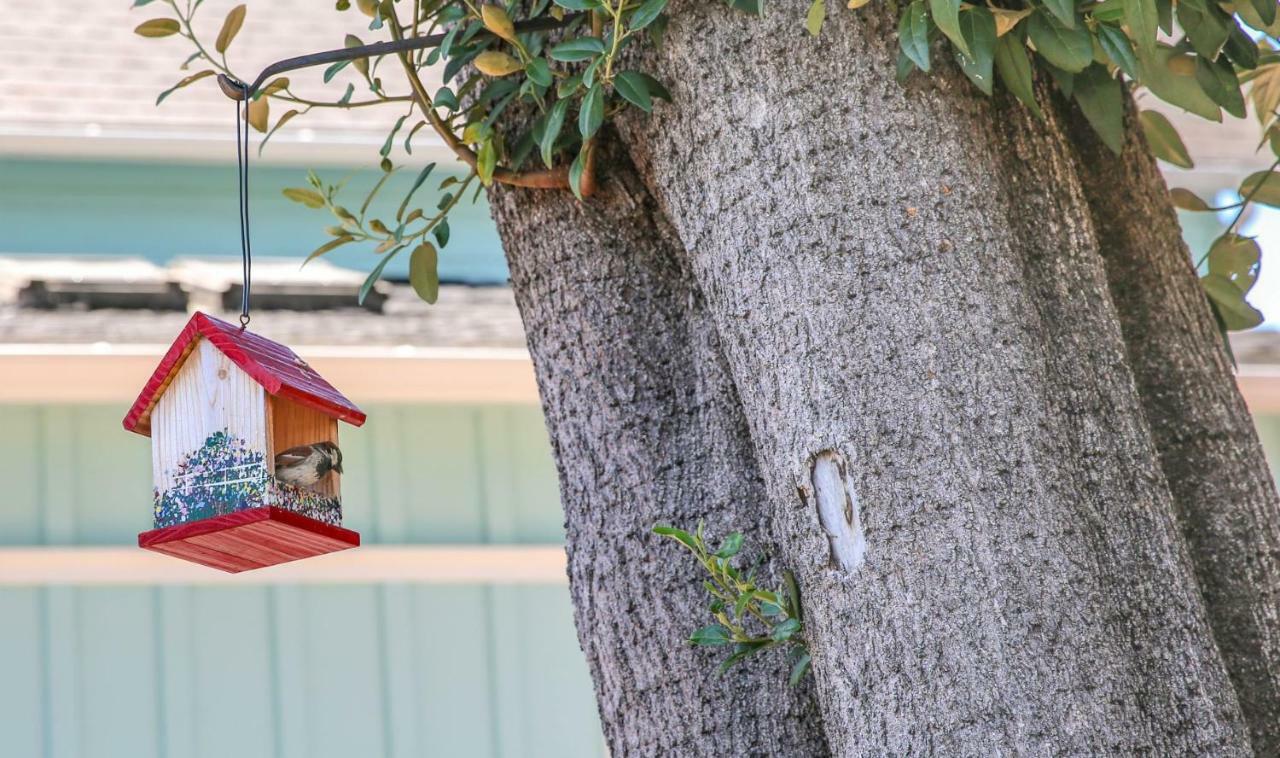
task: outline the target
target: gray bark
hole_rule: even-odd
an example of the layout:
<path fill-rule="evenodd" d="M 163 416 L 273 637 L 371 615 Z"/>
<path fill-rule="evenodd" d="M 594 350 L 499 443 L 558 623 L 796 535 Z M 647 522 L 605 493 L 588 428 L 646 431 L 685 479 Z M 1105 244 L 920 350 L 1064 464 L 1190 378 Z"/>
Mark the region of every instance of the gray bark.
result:
<path fill-rule="evenodd" d="M 691 528 L 703 519 L 711 535 L 743 530 L 750 545 L 767 547 L 768 511 L 742 413 L 700 294 L 683 265 L 676 238 L 623 156 L 612 156 L 600 194 L 584 207 L 566 193 L 505 189 L 490 193 L 537 375 L 559 475 L 566 517 L 570 583 L 579 637 L 594 679 L 606 739 L 613 755 L 767 755 L 820 756 L 828 753 L 811 685 L 786 687 L 787 667 L 781 655 L 766 656 L 721 678 L 714 672 L 723 652 L 692 648 L 686 641 L 690 633 L 710 620 L 698 567 L 678 546 L 649 533 L 655 521 Z"/>
<path fill-rule="evenodd" d="M 1203 593 L 1216 640 L 1231 675 L 1258 755 L 1280 755 L 1280 504 L 1266 461 L 1181 235 L 1161 177 L 1136 123 L 1130 106 L 1128 143 L 1120 161 L 1104 147 L 1075 113 L 1071 130 L 1078 155 L 1078 171 L 1083 183 L 1142 401 Z"/>
<path fill-rule="evenodd" d="M 1040 124 L 1009 103 L 986 101 L 948 68 L 902 89 L 893 79 L 893 23 L 884 9 L 831 14 L 819 41 L 803 35 L 804 4 L 772 8 L 764 19 L 748 18 L 712 4 L 684 4 L 675 14 L 656 67 L 677 101 L 653 118 L 626 121 L 627 142 L 647 184 L 679 236 L 714 323 L 755 444 L 781 556 L 800 578 L 823 718 L 831 749 L 844 755 L 927 754 L 1243 755 L 1250 747 L 1240 708 L 1214 643 L 1156 449 L 1145 421 L 1073 157 L 1055 120 Z M 846 525 L 828 523 L 843 510 Z"/>

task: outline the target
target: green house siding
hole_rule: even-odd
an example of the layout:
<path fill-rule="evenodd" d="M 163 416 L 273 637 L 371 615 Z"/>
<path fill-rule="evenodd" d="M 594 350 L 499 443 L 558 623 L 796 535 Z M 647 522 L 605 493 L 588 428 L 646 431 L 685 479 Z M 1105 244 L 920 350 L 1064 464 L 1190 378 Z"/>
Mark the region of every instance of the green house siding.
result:
<path fill-rule="evenodd" d="M 387 583 L 339 585 L 0 587 L 0 755 L 39 758 L 325 758 L 437 756 L 604 756 L 589 677 L 575 635 L 566 586 Z M 369 544 L 560 544 L 564 529 L 541 413 L 532 406 L 373 405 L 364 428 L 343 427 L 345 522 Z M 7 546 L 134 545 L 137 532 L 150 528 L 150 441 L 120 429 L 121 406 L 0 406 L 0 477 L 10 485 L 0 511 L 0 542 Z"/>
<path fill-rule="evenodd" d="M 257 758 L 351 758 L 355 756 L 600 756 L 604 754 L 586 669 L 573 633 L 567 594 L 563 587 L 396 585 L 209 587 L 0 588 L 0 734 L 4 734 L 4 755 L 37 758 Z"/>
<path fill-rule="evenodd" d="M 364 427 L 339 426 L 345 460 L 343 481 L 344 525 L 361 533 L 365 544 L 460 544 L 509 543 L 560 544 L 563 540 L 563 519 L 544 424 L 538 407 L 518 405 L 376 405 L 365 408 L 369 418 Z M 150 440 L 121 430 L 122 407 L 116 405 L 0 406 L 0 481 L 9 482 L 5 504 L 0 510 L 0 545 L 94 545 L 135 544 L 137 533 L 151 528 L 152 498 Z"/>
<path fill-rule="evenodd" d="M 239 238 L 235 165 L 31 160 L 0 158 L 0 248 L 0 254 L 23 253 L 136 256 L 160 263 L 182 256 L 239 257 Z M 250 172 L 253 248 L 257 256 L 304 257 L 328 239 L 322 229 L 336 221 L 324 212 L 288 201 L 281 189 L 306 185 L 306 168 L 254 165 Z M 468 196 L 450 215 L 451 242 L 440 254 L 440 277 L 446 281 L 489 284 L 506 282 L 508 269 L 483 194 L 474 205 Z M 371 160 L 372 170 L 316 167 L 324 181 L 335 183 L 350 176 L 339 200 L 355 209 L 381 175 Z M 370 209 L 371 216 L 391 219 L 422 165 L 408 165 L 387 183 Z M 377 259 L 370 245 L 351 244 L 327 256 L 333 263 L 368 272 Z M 443 167 L 413 196 L 427 211 L 434 210 L 439 194 L 434 190 L 450 169 Z M 386 266 L 386 276 L 407 278 L 408 256 L 402 256 Z"/>

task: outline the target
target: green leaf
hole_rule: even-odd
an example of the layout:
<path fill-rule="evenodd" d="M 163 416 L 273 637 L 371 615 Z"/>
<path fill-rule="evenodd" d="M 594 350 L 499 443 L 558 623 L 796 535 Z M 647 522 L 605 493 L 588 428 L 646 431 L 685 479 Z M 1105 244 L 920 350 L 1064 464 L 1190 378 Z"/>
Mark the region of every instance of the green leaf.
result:
<path fill-rule="evenodd" d="M 794 687 L 799 683 L 810 666 L 811 658 L 810 654 L 806 650 L 798 657 L 793 665 L 788 681 L 790 686 Z"/>
<path fill-rule="evenodd" d="M 141 36 L 151 38 L 167 37 L 180 32 L 180 24 L 176 19 L 164 18 L 155 18 L 142 23 L 134 29 L 134 33 Z"/>
<path fill-rule="evenodd" d="M 1247 197 L 1253 202 L 1257 202 L 1275 207 L 1280 207 L 1280 172 L 1272 171 L 1260 171 L 1250 175 L 1240 184 L 1239 193 L 1242 198 Z"/>
<path fill-rule="evenodd" d="M 632 14 L 629 20 L 628 25 L 631 31 L 637 31 L 646 28 L 663 12 L 669 0 L 645 0 Z"/>
<path fill-rule="evenodd" d="M 657 79 L 648 74 L 641 72 L 631 72 L 644 83 L 645 89 L 651 97 L 664 100 L 668 102 L 672 102 L 672 96 L 665 86 Z"/>
<path fill-rule="evenodd" d="M 1207 257 L 1209 273 L 1225 277 L 1245 295 L 1251 290 L 1257 279 L 1262 251 L 1255 239 L 1231 233 L 1225 233 L 1214 240 Z"/>
<path fill-rule="evenodd" d="M 604 95 L 602 86 L 598 83 L 588 89 L 581 102 L 579 114 L 579 130 L 584 140 L 588 139 L 593 136 L 600 127 L 603 121 L 604 109 Z"/>
<path fill-rule="evenodd" d="M 320 257 L 336 248 L 353 241 L 354 237 L 344 232 L 340 234 L 334 239 L 322 245 L 309 254 L 300 267 L 301 268 L 314 259 Z"/>
<path fill-rule="evenodd" d="M 562 98 L 555 103 L 548 115 L 540 144 L 540 153 L 544 163 L 550 169 L 553 165 L 553 154 L 555 143 L 562 129 L 570 99 Z"/>
<path fill-rule="evenodd" d="M 1118 155 L 1122 152 L 1125 139 L 1123 119 L 1124 111 L 1124 93 L 1120 82 L 1113 78 L 1103 65 L 1093 64 L 1077 75 L 1074 84 L 1074 96 L 1086 118 L 1105 144 Z"/>
<path fill-rule="evenodd" d="M 1242 69 L 1247 70 L 1257 69 L 1259 62 L 1259 54 L 1257 43 L 1232 19 L 1231 24 L 1231 31 L 1223 51 L 1229 59 Z"/>
<path fill-rule="evenodd" d="M 362 305 L 368 294 L 372 290 L 386 266 L 403 248 L 403 245 L 386 253 L 377 265 L 370 273 L 362 285 L 357 298 L 358 304 Z"/>
<path fill-rule="evenodd" d="M 440 248 L 446 247 L 450 238 L 450 228 L 447 217 L 441 219 L 432 230 L 432 234 Z"/>
<path fill-rule="evenodd" d="M 493 176 L 497 162 L 497 148 L 494 140 L 490 138 L 483 141 L 477 153 L 476 171 L 484 187 L 490 186 L 493 180 Z"/>
<path fill-rule="evenodd" d="M 438 257 L 436 247 L 428 242 L 423 242 L 412 251 L 409 266 L 409 275 L 410 283 L 414 290 L 422 300 L 429 304 L 434 304 L 437 300 L 439 292 Z"/>
<path fill-rule="evenodd" d="M 1155 48 L 1159 23 L 1159 18 L 1156 4 L 1156 0 L 1123 0 L 1124 20 L 1137 45 L 1138 49 L 1148 54 L 1152 53 Z"/>
<path fill-rule="evenodd" d="M 614 81 L 615 90 L 625 99 L 647 113 L 652 112 L 652 101 L 643 77 L 637 72 L 631 71 L 618 73 Z"/>
<path fill-rule="evenodd" d="M 930 13 L 934 22 L 946 37 L 963 53 L 970 54 L 969 46 L 962 33 L 959 22 L 961 0 L 929 0 Z M 927 70 L 924 66 L 920 68 Z"/>
<path fill-rule="evenodd" d="M 1036 12 L 1031 15 L 1027 22 L 1028 35 L 1041 56 L 1061 70 L 1073 73 L 1080 72 L 1093 62 L 1093 49 L 1090 33 L 1083 27 L 1073 29 L 1065 27 L 1054 17 L 1042 12 Z"/>
<path fill-rule="evenodd" d="M 552 59 L 564 62 L 572 62 L 588 60 L 605 52 L 603 41 L 596 37 L 581 37 L 556 45 L 550 49 L 549 54 Z"/>
<path fill-rule="evenodd" d="M 1076 28 L 1075 8 L 1075 4 L 1074 0 L 1044 0 L 1045 7 L 1067 28 Z"/>
<path fill-rule="evenodd" d="M 930 68 L 929 34 L 932 22 L 925 8 L 924 0 L 914 0 L 902 15 L 899 26 L 899 44 L 904 55 L 913 63 L 923 71 L 928 72 Z"/>
<path fill-rule="evenodd" d="M 1145 110 L 1139 113 L 1139 121 L 1153 155 L 1157 158 L 1173 165 L 1189 169 L 1195 167 L 1184 144 L 1176 130 L 1163 114 L 1152 110 Z"/>
<path fill-rule="evenodd" d="M 732 667 L 746 658 L 756 651 L 753 647 L 743 650 L 739 650 L 731 655 L 719 665 L 717 670 L 720 675 L 727 673 Z"/>
<path fill-rule="evenodd" d="M 168 89 L 164 90 L 157 98 L 155 104 L 158 106 L 172 93 L 193 83 L 214 74 L 213 70 L 206 69 L 188 76 L 184 78 Z"/>
<path fill-rule="evenodd" d="M 1221 121 L 1220 107 L 1204 93 L 1193 73 L 1185 74 L 1173 71 L 1168 65 L 1171 58 L 1180 54 L 1173 48 L 1160 43 L 1152 55 L 1139 54 L 1140 81 L 1156 96 L 1166 102 L 1210 120 Z"/>
<path fill-rule="evenodd" d="M 1277 4 L 1276 0 L 1250 0 L 1246 2 L 1241 1 L 1238 5 L 1247 5 L 1254 11 L 1263 25 L 1258 29 L 1263 30 L 1275 23 L 1277 14 Z"/>
<path fill-rule="evenodd" d="M 396 219 L 400 221 L 413 195 L 425 181 L 436 166 L 437 163 L 431 162 L 420 171 L 410 189 L 403 199 L 396 213 Z"/>
<path fill-rule="evenodd" d="M 730 632 L 723 626 L 719 624 L 711 624 L 695 631 L 689 639 L 692 644 L 703 646 L 721 646 L 729 644 L 731 640 Z"/>
<path fill-rule="evenodd" d="M 323 207 L 325 203 L 325 197 L 316 191 L 304 188 L 287 188 L 281 191 L 284 196 L 291 200 L 305 205 L 311 208 L 318 208 Z"/>
<path fill-rule="evenodd" d="M 1195 212 L 1202 212 L 1212 210 L 1210 206 L 1202 199 L 1189 190 L 1182 188 L 1173 188 L 1169 190 L 1170 199 L 1174 206 L 1180 209 Z"/>
<path fill-rule="evenodd" d="M 729 558 L 737 554 L 741 549 L 744 539 L 743 535 L 739 532 L 734 532 L 727 536 L 717 551 L 715 555 L 722 558 Z"/>
<path fill-rule="evenodd" d="M 820 34 L 821 28 L 826 16 L 825 0 L 813 0 L 806 15 L 806 29 L 810 35 L 816 37 Z"/>
<path fill-rule="evenodd" d="M 975 6 L 961 13 L 959 22 L 961 31 L 968 43 L 973 56 L 957 51 L 957 57 L 964 74 L 985 94 L 991 95 L 993 91 L 993 71 L 994 55 L 997 37 L 994 17 L 987 8 Z"/>
<path fill-rule="evenodd" d="M 357 36 L 353 34 L 347 34 L 344 38 L 344 48 L 360 47 L 364 45 L 363 41 Z M 352 61 L 352 64 L 362 75 L 367 76 L 369 71 L 369 62 L 367 58 L 361 58 Z"/>
<path fill-rule="evenodd" d="M 671 538 L 679 542 L 695 552 L 697 551 L 697 544 L 692 535 L 685 531 L 671 526 L 655 524 L 652 530 L 655 534 Z"/>
<path fill-rule="evenodd" d="M 549 87 L 553 81 L 553 77 L 548 64 L 544 58 L 538 58 L 525 65 L 525 71 L 526 75 L 531 82 L 540 87 Z"/>
<path fill-rule="evenodd" d="M 453 91 L 448 87 L 440 87 L 433 100 L 433 105 L 440 107 L 444 107 L 450 110 L 456 110 L 460 107 L 458 101 Z"/>
<path fill-rule="evenodd" d="M 215 41 L 215 50 L 219 53 L 224 53 L 240 30 L 243 24 L 246 13 L 246 7 L 243 3 L 232 8 L 227 14 Z"/>
<path fill-rule="evenodd" d="M 1108 57 L 1112 61 L 1131 79 L 1137 80 L 1139 75 L 1138 61 L 1128 37 L 1120 29 L 1104 24 L 1099 24 L 1097 38 L 1100 45 Z"/>
<path fill-rule="evenodd" d="M 802 624 L 795 618 L 789 618 L 774 626 L 770 636 L 775 641 L 781 642 L 789 639 L 800 631 Z"/>
<path fill-rule="evenodd" d="M 329 83 L 337 73 L 350 64 L 350 61 L 344 60 L 332 64 L 326 68 L 323 74 L 323 79 L 324 83 Z"/>
<path fill-rule="evenodd" d="M 394 138 L 396 134 L 402 126 L 408 115 L 402 115 L 397 120 L 385 139 L 383 144 L 379 152 L 382 157 L 387 157 L 392 148 Z"/>
<path fill-rule="evenodd" d="M 1179 24 L 1186 33 L 1193 49 L 1200 55 L 1215 60 L 1231 33 L 1225 15 L 1214 6 L 1201 1 L 1195 2 L 1185 0 L 1176 4 L 1175 13 Z"/>
<path fill-rule="evenodd" d="M 597 0 L 554 0 L 555 4 L 566 9 L 576 11 L 582 11 L 591 10 L 600 6 Z"/>
<path fill-rule="evenodd" d="M 778 604 L 771 601 L 761 601 L 761 612 L 766 616 L 771 617 L 778 616 L 783 614 L 783 608 Z"/>
<path fill-rule="evenodd" d="M 1016 34 L 1011 33 L 998 37 L 995 50 L 995 67 L 1001 79 L 1012 94 L 1038 117 L 1043 119 L 1043 113 L 1035 98 L 1031 65 L 1025 45 L 1018 39 Z"/>
<path fill-rule="evenodd" d="M 1230 114 L 1238 118 L 1244 118 L 1246 114 L 1244 100 L 1234 67 L 1221 55 L 1217 61 L 1211 62 L 1201 56 L 1196 58 L 1196 80 L 1208 96 Z"/>
<path fill-rule="evenodd" d="M 570 188 L 576 198 L 580 201 L 584 200 L 581 189 L 581 183 L 583 175 L 585 172 L 587 156 L 589 151 L 589 143 L 584 141 L 578 153 L 570 167 L 569 174 L 569 180 Z"/>
<path fill-rule="evenodd" d="M 262 153 L 263 149 L 272 136 L 291 119 L 301 113 L 297 110 L 289 110 L 283 114 L 272 128 L 263 138 L 259 143 L 258 148 L 259 157 Z"/>
<path fill-rule="evenodd" d="M 1259 325 L 1265 320 L 1263 314 L 1247 302 L 1243 292 L 1227 278 L 1220 274 L 1209 274 L 1201 278 L 1201 284 L 1221 319 L 1226 330 L 1239 331 L 1250 329 Z"/>

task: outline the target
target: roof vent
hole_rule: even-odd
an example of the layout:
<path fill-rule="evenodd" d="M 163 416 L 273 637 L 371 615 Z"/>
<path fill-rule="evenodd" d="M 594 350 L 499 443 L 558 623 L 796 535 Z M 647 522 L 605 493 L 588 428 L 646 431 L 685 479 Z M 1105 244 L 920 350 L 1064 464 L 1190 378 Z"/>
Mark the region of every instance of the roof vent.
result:
<path fill-rule="evenodd" d="M 0 301 L 15 302 L 21 307 L 48 309 L 64 307 L 79 307 L 88 309 L 111 308 L 162 310 L 185 310 L 188 297 L 163 269 L 145 260 L 135 258 L 121 259 L 24 256 L 0 258 Z"/>

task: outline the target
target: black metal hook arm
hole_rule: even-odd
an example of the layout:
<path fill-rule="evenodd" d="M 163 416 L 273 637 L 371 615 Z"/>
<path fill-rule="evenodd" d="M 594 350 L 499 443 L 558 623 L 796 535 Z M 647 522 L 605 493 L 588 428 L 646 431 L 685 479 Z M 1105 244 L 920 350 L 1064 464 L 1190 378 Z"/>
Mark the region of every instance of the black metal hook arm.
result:
<path fill-rule="evenodd" d="M 436 47 L 443 42 L 447 34 L 443 33 L 332 50 L 294 57 L 275 62 L 266 67 L 251 84 L 246 84 L 224 74 L 217 75 L 218 85 L 226 96 L 234 100 L 247 100 L 253 97 L 269 78 L 285 72 L 307 67 Z M 516 33 L 544 31 L 570 25 L 586 14 L 579 13 L 567 15 L 561 20 L 550 18 L 536 19 L 515 24 Z"/>

